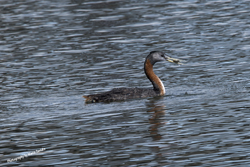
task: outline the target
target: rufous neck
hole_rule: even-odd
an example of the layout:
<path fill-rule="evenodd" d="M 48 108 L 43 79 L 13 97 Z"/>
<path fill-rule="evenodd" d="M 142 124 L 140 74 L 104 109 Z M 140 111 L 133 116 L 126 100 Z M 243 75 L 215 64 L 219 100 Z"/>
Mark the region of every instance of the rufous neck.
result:
<path fill-rule="evenodd" d="M 165 93 L 165 88 L 162 82 L 159 78 L 153 71 L 153 66 L 150 60 L 147 58 L 144 64 L 144 70 L 147 77 L 151 82 L 153 85 L 155 91 L 159 91 L 160 93 L 160 95 L 164 95 Z"/>

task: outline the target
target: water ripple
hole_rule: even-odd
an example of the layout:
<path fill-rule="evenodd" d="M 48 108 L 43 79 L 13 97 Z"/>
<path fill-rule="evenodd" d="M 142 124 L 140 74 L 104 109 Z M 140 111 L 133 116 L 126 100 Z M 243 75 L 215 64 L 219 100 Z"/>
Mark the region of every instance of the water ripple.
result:
<path fill-rule="evenodd" d="M 2 0 L 0 4 L 1 15 L 0 36 L 0 94 L 1 138 L 0 142 L 1 162 L 2 166 L 12 166 L 16 163 L 20 166 L 207 166 L 249 166 L 249 161 L 249 95 L 250 91 L 249 64 L 249 1 L 214 0 L 210 1 L 124 1 L 116 0 L 94 1 L 37 1 L 32 0 L 18 1 L 10 1 Z M 186 60 L 183 66 L 166 63 L 156 63 L 155 72 L 162 80 L 166 88 L 166 95 L 161 98 L 138 99 L 106 104 L 85 104 L 82 95 L 108 91 L 115 87 L 152 87 L 143 72 L 144 57 L 152 50 L 163 50 L 169 56 Z M 47 149 L 34 155 L 10 163 L 6 161 L 42 148 Z"/>

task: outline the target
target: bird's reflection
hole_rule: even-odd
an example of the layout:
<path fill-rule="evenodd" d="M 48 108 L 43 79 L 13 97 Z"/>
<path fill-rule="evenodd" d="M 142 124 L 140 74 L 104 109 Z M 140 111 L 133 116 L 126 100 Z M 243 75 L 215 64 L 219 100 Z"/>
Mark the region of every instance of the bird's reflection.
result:
<path fill-rule="evenodd" d="M 164 97 L 158 97 L 152 99 L 146 104 L 148 108 L 148 111 L 146 112 L 150 113 L 149 120 L 150 125 L 149 129 L 150 135 L 155 142 L 156 142 L 162 139 L 162 135 L 160 134 L 158 129 L 164 124 L 166 124 L 166 120 L 164 118 L 165 112 L 165 108 L 166 106 L 159 101 Z M 156 159 L 160 160 L 160 159 L 164 158 L 161 150 L 162 148 L 162 146 L 156 146 L 158 145 L 151 147 L 152 151 L 156 153 Z"/>
<path fill-rule="evenodd" d="M 167 122 L 163 119 L 165 114 L 165 108 L 166 106 L 162 104 L 157 104 L 158 101 L 164 97 L 157 97 L 152 99 L 146 104 L 148 108 L 148 113 L 152 113 L 151 114 L 149 118 L 149 122 L 151 125 L 149 129 L 151 136 L 155 141 L 159 140 L 163 137 L 161 136 L 163 135 L 159 134 L 158 128 Z"/>

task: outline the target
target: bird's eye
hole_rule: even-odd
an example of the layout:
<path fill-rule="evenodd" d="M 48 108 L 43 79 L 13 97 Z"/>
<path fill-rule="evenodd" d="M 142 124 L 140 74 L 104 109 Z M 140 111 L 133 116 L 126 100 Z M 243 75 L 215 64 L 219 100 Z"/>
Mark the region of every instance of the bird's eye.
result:
<path fill-rule="evenodd" d="M 162 57 L 164 57 L 163 53 L 161 56 Z"/>

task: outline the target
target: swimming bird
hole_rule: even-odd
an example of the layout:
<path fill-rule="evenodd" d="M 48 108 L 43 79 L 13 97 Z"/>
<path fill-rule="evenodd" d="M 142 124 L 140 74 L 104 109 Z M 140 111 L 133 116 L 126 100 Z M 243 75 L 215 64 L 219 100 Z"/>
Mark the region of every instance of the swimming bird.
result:
<path fill-rule="evenodd" d="M 153 86 L 153 89 L 145 88 L 115 88 L 110 91 L 98 94 L 96 94 L 84 96 L 85 100 L 86 103 L 107 102 L 118 101 L 130 99 L 142 98 L 158 96 L 163 96 L 165 93 L 165 88 L 162 82 L 159 78 L 153 71 L 153 65 L 157 62 L 163 61 L 167 61 L 178 64 L 181 64 L 179 59 L 176 59 L 168 57 L 167 55 L 160 51 L 153 51 L 149 53 L 149 54 L 146 58 L 144 65 L 144 71 L 147 77 L 151 82 Z"/>

